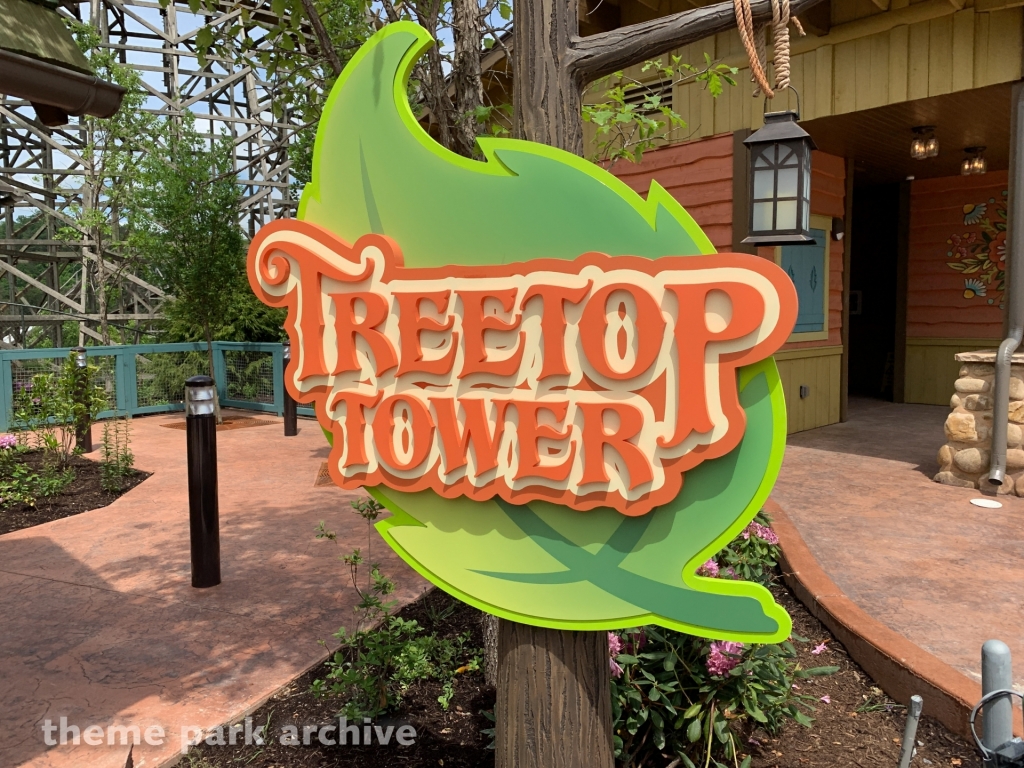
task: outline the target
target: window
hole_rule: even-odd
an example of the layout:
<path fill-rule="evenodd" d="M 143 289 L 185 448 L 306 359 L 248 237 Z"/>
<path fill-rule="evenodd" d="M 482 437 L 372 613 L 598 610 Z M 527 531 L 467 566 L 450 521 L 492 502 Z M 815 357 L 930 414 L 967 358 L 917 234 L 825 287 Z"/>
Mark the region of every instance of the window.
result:
<path fill-rule="evenodd" d="M 811 232 L 815 243 L 787 245 L 776 248 L 776 261 L 789 276 L 796 288 L 798 299 L 798 316 L 790 341 L 823 340 L 828 338 L 829 251 L 831 237 L 831 217 L 811 215 Z"/>

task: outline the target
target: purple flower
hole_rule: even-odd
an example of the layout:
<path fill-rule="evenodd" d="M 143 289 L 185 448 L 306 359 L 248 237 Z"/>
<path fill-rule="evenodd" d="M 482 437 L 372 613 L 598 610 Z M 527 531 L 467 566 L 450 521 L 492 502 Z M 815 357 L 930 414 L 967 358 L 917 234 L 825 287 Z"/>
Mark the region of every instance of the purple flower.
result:
<path fill-rule="evenodd" d="M 726 641 L 713 641 L 710 646 L 710 651 L 706 661 L 706 665 L 709 673 L 716 676 L 723 676 L 742 662 L 740 655 L 744 647 L 742 643 Z"/>
<path fill-rule="evenodd" d="M 9 449 L 14 448 L 17 444 L 17 438 L 12 435 L 4 435 L 0 437 L 0 449 Z"/>
<path fill-rule="evenodd" d="M 615 658 L 623 652 L 623 643 L 620 637 L 616 634 L 612 632 L 608 632 L 608 645 L 610 669 L 613 676 L 618 677 L 622 675 L 623 671 L 622 667 L 616 663 Z"/>
<path fill-rule="evenodd" d="M 775 545 L 779 545 L 779 540 L 776 534 L 768 527 L 756 522 L 752 522 L 743 530 L 742 535 L 745 540 L 749 540 L 750 536 L 754 535 L 770 544 Z"/>
<path fill-rule="evenodd" d="M 719 575 L 719 566 L 714 559 L 709 559 L 697 569 L 697 575 L 713 578 L 717 578 Z"/>

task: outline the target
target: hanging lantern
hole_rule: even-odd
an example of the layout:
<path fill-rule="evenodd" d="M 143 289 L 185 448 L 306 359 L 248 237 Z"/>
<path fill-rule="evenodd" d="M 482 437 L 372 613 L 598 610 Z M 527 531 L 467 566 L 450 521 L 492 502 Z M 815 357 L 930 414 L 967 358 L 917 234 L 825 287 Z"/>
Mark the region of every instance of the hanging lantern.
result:
<path fill-rule="evenodd" d="M 778 245 L 815 242 L 810 232 L 811 154 L 816 147 L 809 134 L 798 125 L 799 113 L 791 111 L 764 114 L 765 125 L 743 141 L 750 151 L 750 234 L 742 243 L 761 245 Z"/>

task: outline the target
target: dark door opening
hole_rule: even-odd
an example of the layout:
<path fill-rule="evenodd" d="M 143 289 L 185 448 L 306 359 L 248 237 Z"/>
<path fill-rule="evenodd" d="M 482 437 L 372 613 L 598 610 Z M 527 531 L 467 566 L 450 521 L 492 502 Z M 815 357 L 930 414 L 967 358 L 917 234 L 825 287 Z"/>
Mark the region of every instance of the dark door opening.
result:
<path fill-rule="evenodd" d="M 888 400 L 893 400 L 893 389 L 896 337 L 898 238 L 900 199 L 900 184 L 855 186 L 853 197 L 850 267 L 849 388 L 850 395 Z"/>

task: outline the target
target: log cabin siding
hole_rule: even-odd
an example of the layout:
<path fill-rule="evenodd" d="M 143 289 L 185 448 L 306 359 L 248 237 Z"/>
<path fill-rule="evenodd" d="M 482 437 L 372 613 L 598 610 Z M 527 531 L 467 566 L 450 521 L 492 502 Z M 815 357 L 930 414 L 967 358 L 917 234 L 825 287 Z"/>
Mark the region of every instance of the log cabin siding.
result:
<path fill-rule="evenodd" d="M 966 246 L 969 250 L 984 239 L 982 220 L 1004 223 L 997 209 L 1006 209 L 1007 171 L 994 171 L 983 175 L 947 177 L 915 181 L 911 185 L 910 247 L 909 251 L 907 333 L 908 338 L 940 338 L 963 339 L 998 338 L 1002 336 L 1003 324 L 1000 297 L 994 278 L 989 285 L 983 275 L 992 269 L 981 269 L 965 274 L 948 265 L 961 262 L 956 245 L 950 240 L 967 235 L 975 240 Z M 986 296 L 965 297 L 966 280 L 978 280 L 985 284 Z M 978 209 L 964 210 L 980 204 L 985 206 L 985 215 L 978 215 Z"/>
<path fill-rule="evenodd" d="M 728 251 L 732 246 L 732 135 L 728 134 L 645 152 L 641 162 L 637 164 L 622 160 L 613 166 L 612 172 L 645 198 L 652 180 L 656 180 L 686 209 L 719 251 Z"/>

